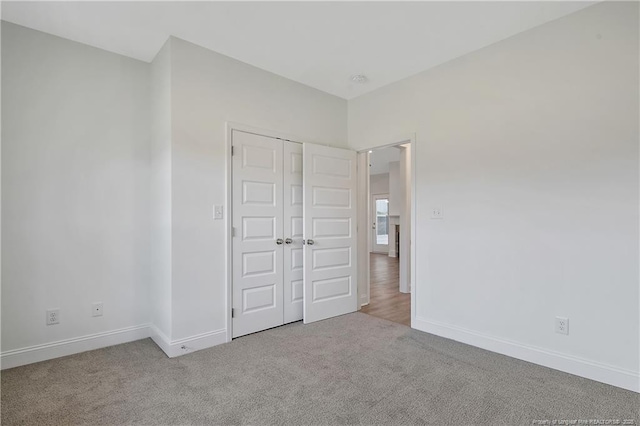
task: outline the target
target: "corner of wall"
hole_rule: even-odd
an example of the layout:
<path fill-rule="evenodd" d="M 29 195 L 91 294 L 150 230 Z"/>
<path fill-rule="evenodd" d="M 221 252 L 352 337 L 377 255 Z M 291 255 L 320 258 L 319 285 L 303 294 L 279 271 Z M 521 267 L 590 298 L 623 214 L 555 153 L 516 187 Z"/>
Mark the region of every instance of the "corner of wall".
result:
<path fill-rule="evenodd" d="M 227 342 L 227 330 L 223 329 L 197 335 L 186 338 L 173 341 L 158 329 L 155 325 L 150 325 L 150 337 L 162 350 L 169 358 L 172 358 L 219 345 Z"/>

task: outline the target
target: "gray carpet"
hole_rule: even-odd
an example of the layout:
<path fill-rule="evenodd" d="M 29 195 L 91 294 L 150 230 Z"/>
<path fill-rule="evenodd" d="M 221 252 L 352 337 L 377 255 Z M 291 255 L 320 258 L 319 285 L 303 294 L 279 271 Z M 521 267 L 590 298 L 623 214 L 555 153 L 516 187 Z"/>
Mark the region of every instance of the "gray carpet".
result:
<path fill-rule="evenodd" d="M 640 398 L 638 394 L 524 362 L 416 331 L 395 323 L 356 313 L 305 326 L 297 323 L 237 339 L 230 343 L 170 360 L 148 339 L 3 371 L 1 377 L 2 424 L 255 424 L 376 424 L 491 425 L 531 425 L 534 420 L 575 419 L 632 419 L 638 425 Z"/>

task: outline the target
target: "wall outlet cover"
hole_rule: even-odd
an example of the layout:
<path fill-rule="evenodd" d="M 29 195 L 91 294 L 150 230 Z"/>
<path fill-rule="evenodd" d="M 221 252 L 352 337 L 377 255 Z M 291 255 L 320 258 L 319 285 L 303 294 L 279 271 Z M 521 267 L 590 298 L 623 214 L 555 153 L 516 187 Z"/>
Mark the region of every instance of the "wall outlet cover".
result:
<path fill-rule="evenodd" d="M 565 317 L 556 317 L 555 320 L 555 332 L 559 334 L 569 335 L 569 319 Z"/>
<path fill-rule="evenodd" d="M 50 310 L 46 310 L 46 325 L 50 325 L 59 324 L 60 320 L 60 310 L 58 309 L 48 309 Z"/>

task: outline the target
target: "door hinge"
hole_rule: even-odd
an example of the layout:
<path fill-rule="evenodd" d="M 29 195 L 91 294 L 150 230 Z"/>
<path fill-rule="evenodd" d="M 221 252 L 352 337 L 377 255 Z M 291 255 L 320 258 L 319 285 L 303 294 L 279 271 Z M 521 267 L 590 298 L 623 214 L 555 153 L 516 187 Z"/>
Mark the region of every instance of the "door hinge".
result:
<path fill-rule="evenodd" d="M 234 227 L 232 227 L 231 230 L 232 237 L 235 237 L 236 235 L 236 228 Z"/>
<path fill-rule="evenodd" d="M 231 156 L 235 155 L 234 154 L 234 146 L 231 146 Z"/>
<path fill-rule="evenodd" d="M 235 318 L 235 308 L 232 308 L 231 313 L 232 318 Z"/>

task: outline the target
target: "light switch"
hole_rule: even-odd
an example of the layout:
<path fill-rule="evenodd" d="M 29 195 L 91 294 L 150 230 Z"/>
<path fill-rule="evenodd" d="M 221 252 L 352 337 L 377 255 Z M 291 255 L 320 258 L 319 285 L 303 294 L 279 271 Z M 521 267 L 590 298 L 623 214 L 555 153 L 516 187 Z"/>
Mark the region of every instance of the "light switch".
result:
<path fill-rule="evenodd" d="M 223 206 L 221 205 L 214 205 L 214 219 L 218 220 L 219 219 L 223 219 Z"/>
<path fill-rule="evenodd" d="M 431 219 L 443 219 L 443 208 L 441 207 L 433 207 L 431 211 Z"/>

